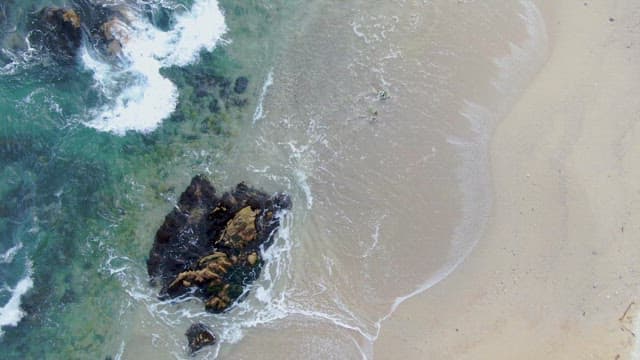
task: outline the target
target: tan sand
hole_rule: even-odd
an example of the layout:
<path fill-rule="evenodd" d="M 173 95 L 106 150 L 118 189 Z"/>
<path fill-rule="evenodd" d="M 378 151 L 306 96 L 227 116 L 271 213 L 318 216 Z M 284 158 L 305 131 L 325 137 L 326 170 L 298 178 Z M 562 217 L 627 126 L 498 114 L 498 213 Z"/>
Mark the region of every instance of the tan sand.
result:
<path fill-rule="evenodd" d="M 634 0 L 578 1 L 550 1 L 545 10 L 552 47 L 549 60 L 496 131 L 490 149 L 492 174 L 495 194 L 493 212 L 485 235 L 468 258 L 452 275 L 421 295 L 408 300 L 383 324 L 380 337 L 375 344 L 376 359 L 628 359 L 635 345 L 634 328 L 640 328 L 640 295 L 640 2 Z"/>

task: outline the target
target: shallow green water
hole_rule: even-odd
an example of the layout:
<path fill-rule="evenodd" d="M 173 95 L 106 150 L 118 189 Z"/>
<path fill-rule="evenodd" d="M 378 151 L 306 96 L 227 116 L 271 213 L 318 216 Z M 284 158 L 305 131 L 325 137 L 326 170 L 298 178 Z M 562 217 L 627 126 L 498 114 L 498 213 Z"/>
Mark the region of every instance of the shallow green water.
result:
<path fill-rule="evenodd" d="M 92 86 L 93 76 L 79 65 L 59 66 L 48 60 L 37 59 L 11 72 L 0 75 L 0 183 L 0 254 L 15 247 L 17 251 L 11 262 L 0 263 L 0 280 L 11 289 L 30 272 L 34 285 L 22 299 L 22 308 L 26 314 L 16 327 L 4 326 L 0 344 L 6 359 L 45 358 L 75 359 L 114 356 L 126 332 L 121 328 L 126 314 L 127 288 L 114 270 L 125 261 L 140 274 L 145 273 L 145 260 L 156 228 L 193 175 L 206 172 L 214 181 L 224 171 L 215 165 L 234 144 L 234 140 L 251 121 L 259 92 L 278 47 L 277 36 L 283 21 L 296 7 L 295 1 L 221 1 L 229 31 L 225 37 L 232 42 L 209 53 L 203 54 L 199 63 L 181 68 L 164 69 L 179 87 L 179 104 L 175 114 L 149 135 L 131 132 L 122 137 L 83 126 L 87 109 L 100 101 L 100 94 Z M 193 74 L 219 75 L 233 79 L 242 74 L 250 79 L 246 95 L 247 105 L 212 112 L 208 107 L 216 93 L 196 97 L 198 77 Z M 14 24 L 19 35 L 29 11 L 45 2 L 5 2 L 5 29 Z M 15 44 L 19 36 L 5 32 L 4 45 Z M 0 304 L 6 303 L 12 295 L 9 289 L 0 293 Z"/>

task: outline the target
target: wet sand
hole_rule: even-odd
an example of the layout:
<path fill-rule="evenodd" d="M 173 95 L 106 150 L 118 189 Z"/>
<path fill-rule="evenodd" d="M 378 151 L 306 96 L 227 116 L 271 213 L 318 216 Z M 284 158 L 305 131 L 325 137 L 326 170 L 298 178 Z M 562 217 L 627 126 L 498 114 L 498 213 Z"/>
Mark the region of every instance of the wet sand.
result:
<path fill-rule="evenodd" d="M 247 358 L 326 359 L 372 358 L 380 327 L 399 303 L 446 277 L 472 248 L 488 216 L 489 200 L 486 148 L 489 131 L 504 114 L 537 65 L 539 18 L 531 3 L 384 2 L 353 1 L 330 4 L 292 34 L 290 49 L 274 71 L 274 82 L 265 100 L 266 117 L 247 130 L 248 143 L 240 146 L 228 162 L 224 182 L 232 183 L 248 178 L 262 186 L 276 189 L 286 183 L 293 198 L 290 261 L 284 263 L 282 276 L 274 276 L 274 292 L 264 291 L 266 303 L 254 302 L 260 321 L 246 329 L 243 340 L 221 350 L 220 357 Z M 375 358 L 396 358 L 392 352 Z M 397 342 L 392 351 L 401 350 L 402 344 Z"/>
<path fill-rule="evenodd" d="M 493 134 L 490 147 L 491 174 L 494 192 L 493 209 L 484 235 L 465 262 L 447 278 L 427 291 L 404 302 L 391 317 L 382 323 L 381 334 L 374 346 L 375 358 L 384 359 L 496 359 L 616 359 L 639 358 L 633 354 L 640 321 L 636 317 L 640 304 L 638 293 L 640 282 L 639 260 L 640 210 L 640 130 L 638 122 L 640 114 L 640 68 L 637 63 L 640 56 L 640 3 L 630 0 L 613 1 L 558 1 L 543 8 L 551 46 L 550 58 Z"/>

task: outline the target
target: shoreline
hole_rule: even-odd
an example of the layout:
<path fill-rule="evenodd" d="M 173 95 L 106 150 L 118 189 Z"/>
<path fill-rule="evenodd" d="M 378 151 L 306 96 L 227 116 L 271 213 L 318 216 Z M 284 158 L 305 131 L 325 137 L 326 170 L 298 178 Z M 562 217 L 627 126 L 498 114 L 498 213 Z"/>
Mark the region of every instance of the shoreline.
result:
<path fill-rule="evenodd" d="M 265 331 L 269 326 L 260 326 L 247 332 L 242 342 L 220 355 L 242 357 L 257 351 L 265 355 L 276 346 L 287 348 L 291 354 L 310 354 L 311 334 L 323 334 L 323 341 L 333 342 L 332 349 L 342 356 L 373 358 L 372 346 L 391 309 L 448 275 L 472 241 L 462 236 L 452 243 L 444 240 L 478 226 L 470 212 L 456 206 L 466 202 L 473 209 L 484 208 L 484 199 L 490 196 L 477 181 L 488 176 L 485 153 L 490 131 L 508 110 L 543 62 L 543 51 L 538 49 L 546 40 L 530 36 L 545 29 L 537 23 L 537 9 L 522 1 L 496 9 L 481 5 L 440 2 L 432 5 L 409 4 L 402 8 L 388 3 L 361 15 L 354 6 L 351 14 L 342 12 L 328 14 L 310 24 L 311 28 L 327 28 L 331 22 L 335 39 L 319 30 L 292 40 L 297 45 L 289 60 L 274 69 L 275 84 L 264 104 L 270 113 L 251 130 L 256 133 L 246 138 L 277 139 L 279 144 L 261 144 L 258 154 L 243 150 L 232 162 L 235 168 L 229 177 L 240 179 L 243 171 L 255 172 L 254 163 L 273 163 L 273 158 L 288 154 L 280 163 L 288 167 L 286 173 L 301 171 L 306 176 L 295 179 L 301 199 L 308 199 L 306 189 L 313 189 L 313 198 L 321 200 L 306 203 L 305 215 L 312 224 L 299 223 L 295 230 L 299 244 L 291 263 L 293 278 L 285 289 L 319 294 L 311 301 L 288 294 L 278 310 L 284 314 L 272 324 L 282 330 L 277 336 Z M 478 20 L 496 12 L 505 15 L 497 27 L 510 34 L 508 42 L 492 29 L 483 28 Z M 338 253 L 330 253 L 331 263 L 311 262 L 298 254 L 313 254 L 322 259 L 317 248 L 300 249 L 318 243 Z M 474 40 L 483 46 L 459 52 L 438 52 L 442 48 L 464 49 L 461 25 L 475 35 Z M 423 220 L 425 212 L 437 226 L 429 229 L 405 225 Z M 390 97 L 381 101 L 372 89 L 375 83 L 388 88 Z M 382 12 L 390 21 L 405 25 L 384 33 L 385 17 L 374 17 Z M 434 67 L 423 59 L 442 60 L 443 53 L 450 57 L 446 67 Z M 321 284 L 316 288 L 305 282 L 305 275 L 312 263 L 315 281 Z M 466 194 L 454 181 L 475 178 Z M 468 217 L 467 227 L 460 232 L 456 219 Z M 428 21 L 410 15 L 420 11 L 430 14 Z M 354 43 L 341 40 L 350 30 L 354 33 Z M 403 234 L 403 247 L 396 247 L 395 234 Z M 335 273 L 349 274 L 338 287 Z M 391 258 L 404 258 L 402 265 L 387 262 Z M 328 77 L 343 80 L 335 84 L 322 81 Z M 298 332 L 305 327 L 315 329 L 302 336 Z M 366 220 L 358 225 L 348 220 L 357 218 Z M 429 29 L 428 39 L 410 34 L 422 34 Z M 390 211 L 389 205 L 399 206 L 403 211 Z M 271 174 L 279 173 L 279 165 L 269 170 Z M 336 202 L 341 202 L 341 212 L 336 214 Z M 316 135 L 328 141 L 314 143 Z M 296 302 L 306 303 L 307 308 L 300 309 Z M 371 28 L 365 31 L 359 27 L 368 23 Z M 360 204 L 366 204 L 370 211 L 363 211 Z M 318 48 L 327 50 L 319 54 L 313 50 Z M 536 63 L 527 69 L 522 63 Z M 531 58 L 522 54 L 535 51 Z M 412 221 L 414 213 L 421 219 Z M 446 13 L 456 17 L 437 16 Z M 394 352 L 402 347 L 394 344 Z M 335 289 L 331 294 L 325 286 Z"/>
<path fill-rule="evenodd" d="M 547 20 L 551 51 L 549 59 L 522 94 L 509 115 L 499 124 L 490 141 L 490 166 L 494 191 L 493 208 L 485 234 L 465 262 L 450 276 L 428 291 L 405 301 L 383 325 L 380 336 L 374 346 L 374 356 L 380 358 L 586 358 L 632 358 L 635 305 L 624 313 L 631 302 L 637 302 L 640 278 L 633 268 L 640 251 L 633 243 L 640 230 L 631 222 L 638 213 L 640 199 L 633 186 L 640 182 L 640 172 L 632 167 L 638 161 L 640 137 L 633 114 L 640 112 L 640 104 L 632 95 L 640 90 L 633 78 L 640 75 L 640 69 L 633 65 L 640 52 L 635 44 L 640 43 L 639 28 L 632 18 L 640 12 L 640 5 L 628 0 L 606 3 L 562 2 L 542 9 Z"/>

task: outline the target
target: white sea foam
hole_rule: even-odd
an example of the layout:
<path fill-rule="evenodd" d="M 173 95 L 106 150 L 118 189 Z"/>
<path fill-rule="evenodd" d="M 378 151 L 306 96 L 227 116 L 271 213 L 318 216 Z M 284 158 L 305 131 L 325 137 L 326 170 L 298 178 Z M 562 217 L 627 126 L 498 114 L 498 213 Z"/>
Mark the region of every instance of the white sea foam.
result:
<path fill-rule="evenodd" d="M 24 278 L 19 281 L 15 288 L 11 289 L 11 297 L 7 303 L 0 309 L 0 337 L 4 333 L 1 329 L 7 326 L 16 326 L 25 315 L 24 311 L 20 308 L 21 302 L 21 297 L 33 287 L 33 282 L 30 271 Z"/>
<path fill-rule="evenodd" d="M 18 251 L 22 249 L 23 245 L 20 241 L 19 243 L 7 250 L 4 254 L 0 255 L 0 263 L 4 263 L 7 264 L 12 262 L 15 256 L 18 252 Z"/>
<path fill-rule="evenodd" d="M 22 296 L 33 287 L 33 281 L 31 277 L 31 265 L 28 263 L 26 276 L 18 282 L 14 288 L 7 289 L 11 292 L 11 296 L 7 303 L 0 308 L 0 337 L 3 333 L 2 328 L 6 326 L 16 326 L 26 313 L 20 308 Z M 0 263 L 8 264 L 13 262 L 14 259 L 17 254 L 23 247 L 23 243 L 19 243 L 9 249 L 0 256 Z"/>
<path fill-rule="evenodd" d="M 4 66 L 0 69 L 0 75 L 10 75 L 15 73 L 19 69 L 23 68 L 36 58 L 38 53 L 37 49 L 33 48 L 29 40 L 29 34 L 24 39 L 27 48 L 26 51 L 19 52 L 15 52 L 4 48 L 0 49 L 0 52 L 6 57 L 12 61 Z"/>
<path fill-rule="evenodd" d="M 103 106 L 93 111 L 87 125 L 101 131 L 106 131 L 121 135 L 130 130 L 144 132 L 152 131 L 175 110 L 177 103 L 177 88 L 171 81 L 163 77 L 159 72 L 161 68 L 174 65 L 183 66 L 196 61 L 201 50 L 205 49 L 210 51 L 221 41 L 221 37 L 227 30 L 223 15 L 216 0 L 197 0 L 190 10 L 176 16 L 174 28 L 169 31 L 163 31 L 155 27 L 143 16 L 133 13 L 129 24 L 119 23 L 114 28 L 113 35 L 121 41 L 122 45 L 121 63 L 117 65 L 107 64 L 101 61 L 93 54 L 85 49 L 81 57 L 85 67 L 93 72 L 96 85 L 109 101 Z"/>
<path fill-rule="evenodd" d="M 118 352 L 115 357 L 115 360 L 121 360 L 124 352 L 125 346 L 126 345 L 125 341 L 122 341 Z"/>
<path fill-rule="evenodd" d="M 373 233 L 371 235 L 372 243 L 364 252 L 362 256 L 362 258 L 366 258 L 370 256 L 372 252 L 376 250 L 377 249 L 380 238 L 380 230 L 382 223 L 382 221 L 388 216 L 385 214 L 377 221 L 374 227 Z"/>
<path fill-rule="evenodd" d="M 448 137 L 447 142 L 458 146 L 465 163 L 458 170 L 458 179 L 462 185 L 464 199 L 463 220 L 455 229 L 453 243 L 448 262 L 416 288 L 407 294 L 397 297 L 391 305 L 388 313 L 376 323 L 377 333 L 374 339 L 378 337 L 383 322 L 390 317 L 403 302 L 429 289 L 445 279 L 463 263 L 472 251 L 483 233 L 491 206 L 491 199 L 489 191 L 488 156 L 488 146 L 492 129 L 500 118 L 505 115 L 516 94 L 507 83 L 516 81 L 524 84 L 527 78 L 533 74 L 521 71 L 521 64 L 527 62 L 539 62 L 547 42 L 545 22 L 539 10 L 534 3 L 524 0 L 520 0 L 523 10 L 520 16 L 526 27 L 529 37 L 520 44 L 510 44 L 510 54 L 494 60 L 500 71 L 493 85 L 503 96 L 506 105 L 493 112 L 481 105 L 470 101 L 465 101 L 464 106 L 460 113 L 468 122 L 474 135 L 469 140 L 456 137 Z"/>
<path fill-rule="evenodd" d="M 263 106 L 264 99 L 269 87 L 273 84 L 273 70 L 271 70 L 268 74 L 267 78 L 264 84 L 263 85 L 261 93 L 259 97 L 258 105 L 257 105 L 253 118 L 254 125 L 256 121 L 261 119 L 264 117 Z"/>

